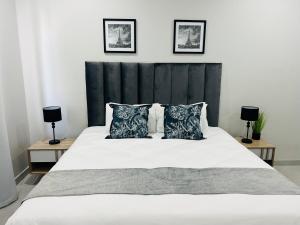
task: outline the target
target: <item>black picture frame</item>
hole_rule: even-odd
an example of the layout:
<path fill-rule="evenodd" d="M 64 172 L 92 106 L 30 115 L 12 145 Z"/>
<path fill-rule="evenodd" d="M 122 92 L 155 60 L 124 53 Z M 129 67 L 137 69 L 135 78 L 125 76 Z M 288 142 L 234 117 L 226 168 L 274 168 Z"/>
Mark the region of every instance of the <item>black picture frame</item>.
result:
<path fill-rule="evenodd" d="M 123 19 L 107 18 L 103 18 L 103 37 L 104 49 L 104 53 L 136 53 L 136 42 L 137 38 L 136 31 L 136 19 Z M 130 38 L 131 43 L 130 44 L 130 48 L 125 45 L 129 46 L 129 44 L 117 43 L 121 40 L 120 33 L 120 28 L 119 33 L 118 41 L 115 43 L 109 43 L 110 40 L 107 40 L 109 33 L 107 29 L 106 25 L 109 25 L 109 23 L 116 25 L 120 25 L 129 24 L 131 25 L 130 34 Z M 116 23 L 120 21 L 120 24 Z M 124 45 L 123 49 L 122 45 Z"/>
<path fill-rule="evenodd" d="M 205 46 L 206 26 L 206 20 L 174 20 L 174 24 L 173 47 L 173 53 L 176 54 L 204 54 L 205 52 Z M 197 26 L 199 23 L 200 30 L 195 32 L 200 32 L 199 33 L 199 44 L 193 44 L 190 39 L 190 30 L 185 44 L 178 44 L 184 40 L 179 40 L 177 36 L 179 31 L 176 29 L 178 29 L 180 25 L 184 27 L 185 26 Z M 181 39 L 185 39 L 183 38 L 181 37 Z M 197 33 L 195 34 L 198 35 Z"/>

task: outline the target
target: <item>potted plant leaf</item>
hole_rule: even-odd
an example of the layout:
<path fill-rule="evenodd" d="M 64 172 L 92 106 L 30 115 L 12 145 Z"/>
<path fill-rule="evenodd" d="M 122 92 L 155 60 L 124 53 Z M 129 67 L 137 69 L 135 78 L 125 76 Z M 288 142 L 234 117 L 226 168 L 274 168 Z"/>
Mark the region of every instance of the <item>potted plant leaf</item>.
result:
<path fill-rule="evenodd" d="M 260 113 L 259 114 L 258 120 L 253 122 L 252 125 L 252 139 L 256 140 L 260 140 L 261 134 L 262 131 L 265 126 L 266 122 L 265 114 L 262 112 Z"/>

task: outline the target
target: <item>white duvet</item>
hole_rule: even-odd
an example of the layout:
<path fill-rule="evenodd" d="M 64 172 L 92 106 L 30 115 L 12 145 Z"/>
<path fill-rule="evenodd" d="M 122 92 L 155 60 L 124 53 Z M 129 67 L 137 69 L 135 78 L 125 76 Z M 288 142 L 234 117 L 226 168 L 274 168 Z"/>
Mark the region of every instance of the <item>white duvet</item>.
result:
<path fill-rule="evenodd" d="M 300 196 L 223 194 L 219 195 L 146 195 L 96 194 L 98 195 L 56 197 L 45 197 L 26 200 L 8 221 L 6 225 L 124 225 L 232 225 L 290 225 L 300 224 Z M 127 139 L 119 140 L 103 139 L 107 134 L 103 127 L 93 127 L 84 130 L 73 145 L 62 157 L 52 170 L 98 169 L 107 168 L 144 168 L 167 167 L 202 168 L 215 167 L 241 167 L 270 168 L 267 164 L 245 148 L 223 130 L 219 128 L 209 128 L 208 139 L 201 141 L 179 140 L 161 140 L 162 134 L 154 134 L 152 139 Z"/>

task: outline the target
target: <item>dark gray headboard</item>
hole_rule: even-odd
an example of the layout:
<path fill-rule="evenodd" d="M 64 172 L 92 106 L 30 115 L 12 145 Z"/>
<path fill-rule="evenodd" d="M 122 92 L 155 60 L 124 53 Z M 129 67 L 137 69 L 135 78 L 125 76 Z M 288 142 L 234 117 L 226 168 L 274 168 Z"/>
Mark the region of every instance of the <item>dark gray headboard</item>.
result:
<path fill-rule="evenodd" d="M 189 104 L 204 101 L 208 103 L 207 115 L 210 126 L 218 126 L 221 76 L 222 63 L 133 63 L 111 62 L 86 62 L 86 87 L 88 115 L 88 126 L 101 126 L 105 125 L 105 104 L 109 102 L 113 102 L 131 104 L 156 103 L 169 104 Z"/>

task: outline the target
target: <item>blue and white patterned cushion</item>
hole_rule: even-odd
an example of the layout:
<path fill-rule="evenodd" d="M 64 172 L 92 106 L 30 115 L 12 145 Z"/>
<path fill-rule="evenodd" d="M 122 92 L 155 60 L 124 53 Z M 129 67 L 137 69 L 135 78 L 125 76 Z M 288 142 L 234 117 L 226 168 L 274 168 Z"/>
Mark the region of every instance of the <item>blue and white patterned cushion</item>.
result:
<path fill-rule="evenodd" d="M 199 140 L 203 139 L 203 135 L 201 130 L 200 121 L 201 110 L 203 105 L 201 102 L 200 104 L 186 105 L 176 105 L 178 106 L 170 105 L 161 105 L 164 106 L 164 135 L 163 139 L 184 139 Z"/>
<path fill-rule="evenodd" d="M 140 105 L 140 106 L 120 104 L 109 104 L 113 109 L 113 119 L 111 123 L 110 130 L 110 135 L 106 137 L 111 139 L 130 138 L 147 138 L 148 132 L 148 127 L 147 125 L 148 121 L 149 109 L 153 105 Z"/>

